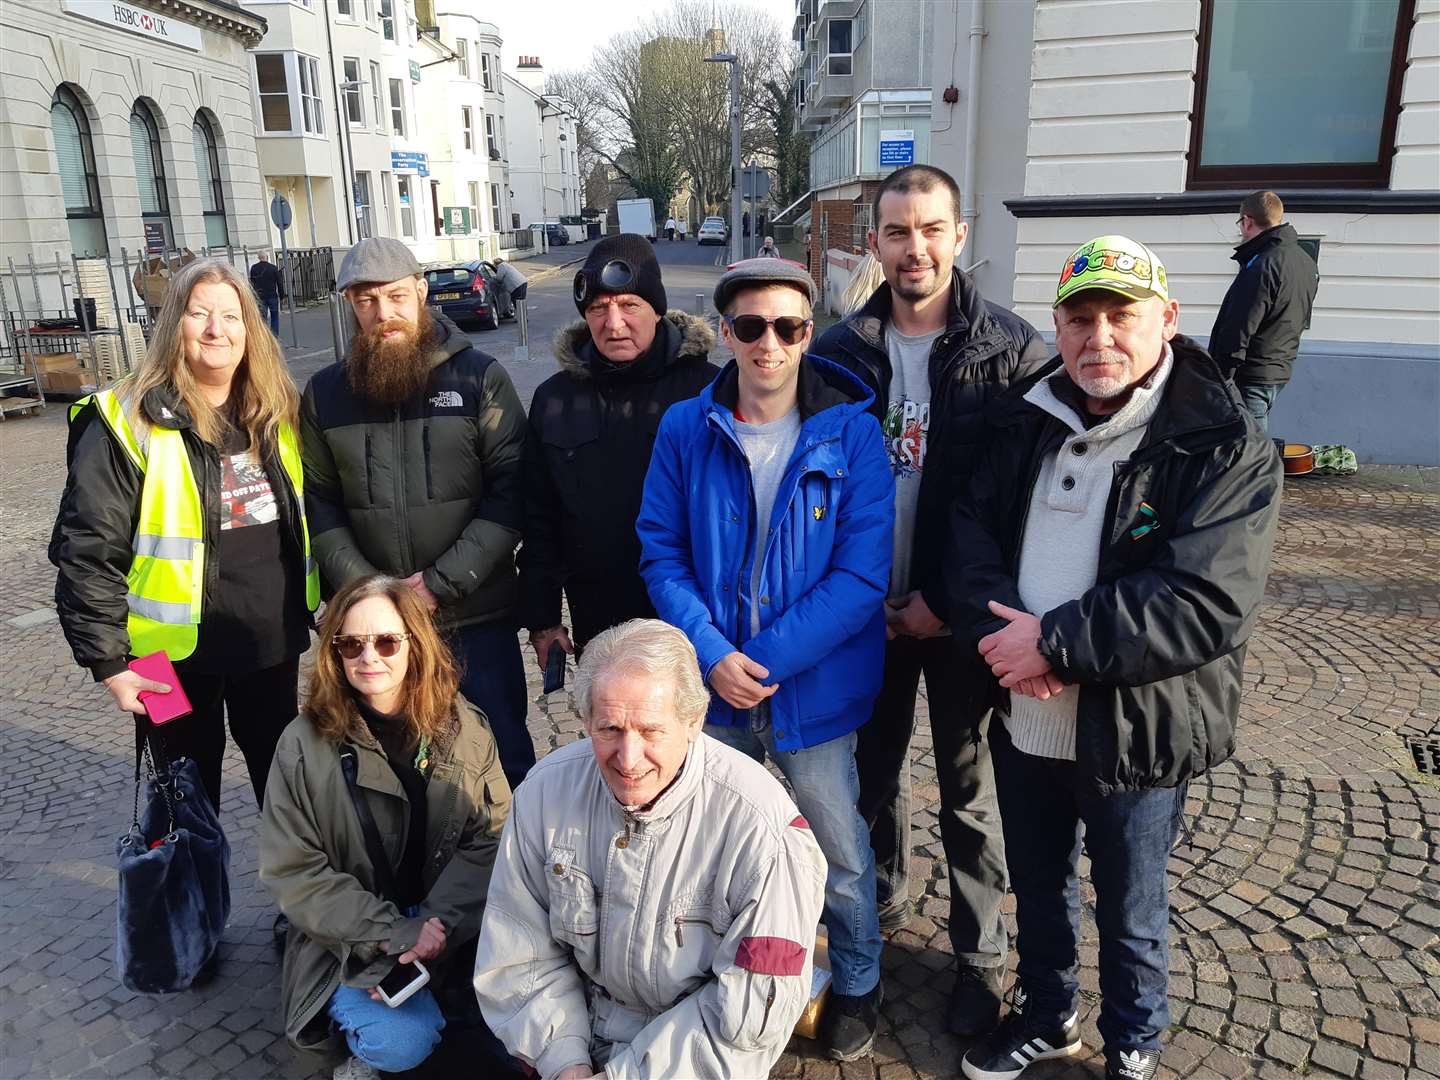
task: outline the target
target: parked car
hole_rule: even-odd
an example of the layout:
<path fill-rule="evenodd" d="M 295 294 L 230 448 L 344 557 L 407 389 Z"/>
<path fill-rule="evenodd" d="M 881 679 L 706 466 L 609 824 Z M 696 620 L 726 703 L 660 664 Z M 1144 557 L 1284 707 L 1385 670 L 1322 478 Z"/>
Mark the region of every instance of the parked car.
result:
<path fill-rule="evenodd" d="M 427 304 L 435 307 L 458 324 L 478 322 L 483 330 L 497 329 L 502 318 L 514 317 L 514 306 L 507 294 L 495 284 L 495 267 L 487 261 L 478 260 L 465 263 L 432 266 L 424 271 L 428 289 Z"/>
<path fill-rule="evenodd" d="M 728 227 L 724 219 L 712 216 L 705 219 L 702 223 L 697 233 L 697 242 L 701 245 L 712 243 L 725 244 L 728 240 Z"/>
<path fill-rule="evenodd" d="M 566 245 L 571 242 L 568 230 L 559 221 L 552 221 L 543 223 L 547 241 L 551 246 Z M 543 227 L 541 223 L 534 222 L 527 227 L 532 230 Z"/>

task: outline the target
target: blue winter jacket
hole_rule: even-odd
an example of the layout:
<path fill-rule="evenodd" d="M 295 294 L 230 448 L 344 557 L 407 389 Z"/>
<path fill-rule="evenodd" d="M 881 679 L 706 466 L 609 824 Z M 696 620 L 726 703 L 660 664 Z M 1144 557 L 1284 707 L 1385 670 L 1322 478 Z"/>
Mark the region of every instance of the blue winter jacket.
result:
<path fill-rule="evenodd" d="M 682 629 L 696 648 L 705 678 L 719 661 L 737 648 L 769 670 L 767 685 L 780 684 L 769 703 L 777 749 L 794 750 L 819 744 L 856 730 L 869 716 L 882 679 L 885 633 L 884 607 L 893 547 L 894 484 L 877 421 L 866 410 L 874 397 L 858 378 L 834 363 L 809 355 L 802 362 L 799 381 L 800 435 L 775 499 L 760 585 L 760 632 L 752 638 L 750 584 L 755 553 L 755 508 L 748 463 L 733 424 L 739 377 L 733 360 L 698 397 L 672 405 L 659 426 L 636 528 L 642 544 L 641 572 L 659 617 Z M 748 723 L 748 713 L 713 695 L 708 721 L 726 726 Z"/>

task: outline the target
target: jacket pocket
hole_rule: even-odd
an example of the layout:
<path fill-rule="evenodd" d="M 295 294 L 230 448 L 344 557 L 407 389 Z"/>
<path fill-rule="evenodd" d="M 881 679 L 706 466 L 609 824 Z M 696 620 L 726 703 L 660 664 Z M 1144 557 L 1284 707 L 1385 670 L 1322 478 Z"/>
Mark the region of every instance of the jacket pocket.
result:
<path fill-rule="evenodd" d="M 598 895 L 591 877 L 576 865 L 575 850 L 557 847 L 552 849 L 548 857 L 545 876 L 549 893 L 549 920 L 553 937 L 570 947 L 581 970 L 588 976 L 593 976 L 598 970 L 600 908 Z"/>
<path fill-rule="evenodd" d="M 715 956 L 733 920 L 723 906 L 714 905 L 712 890 L 706 889 L 688 894 L 675 901 L 666 909 L 658 927 L 652 974 L 658 1001 L 672 1002 L 696 989 L 711 977 Z"/>

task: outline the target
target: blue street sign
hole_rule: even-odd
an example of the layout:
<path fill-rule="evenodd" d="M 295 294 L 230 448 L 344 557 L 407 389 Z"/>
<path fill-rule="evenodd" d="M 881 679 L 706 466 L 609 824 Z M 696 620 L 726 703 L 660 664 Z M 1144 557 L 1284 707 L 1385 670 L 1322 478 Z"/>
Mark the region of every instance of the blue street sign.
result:
<path fill-rule="evenodd" d="M 414 173 L 426 178 L 430 175 L 428 167 L 428 155 L 420 152 L 407 152 L 391 151 L 392 169 L 398 173 Z"/>
<path fill-rule="evenodd" d="M 879 152 L 879 163 L 881 167 L 898 167 L 914 164 L 915 156 L 915 134 L 913 129 L 880 131 Z"/>

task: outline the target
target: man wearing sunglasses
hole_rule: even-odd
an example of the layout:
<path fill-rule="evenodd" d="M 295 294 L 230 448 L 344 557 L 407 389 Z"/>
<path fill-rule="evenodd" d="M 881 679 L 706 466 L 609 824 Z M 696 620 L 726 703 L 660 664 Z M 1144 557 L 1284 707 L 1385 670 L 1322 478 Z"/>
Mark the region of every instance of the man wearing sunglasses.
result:
<path fill-rule="evenodd" d="M 894 488 L 877 423 L 867 412 L 873 396 L 856 377 L 835 364 L 803 354 L 811 339 L 813 284 L 805 270 L 779 259 L 754 259 L 739 263 L 721 278 L 714 295 L 724 339 L 736 357 L 698 398 L 675 405 L 660 424 L 637 527 L 643 550 L 641 571 L 660 617 L 686 632 L 714 694 L 705 730 L 715 738 L 760 760 L 768 754 L 784 774 L 828 864 L 824 915 L 834 984 L 819 1036 L 830 1057 L 849 1061 L 868 1053 L 874 1043 L 882 994 L 879 965 L 881 946 L 868 827 L 857 810 L 856 729 L 867 719 L 881 682 L 884 641 L 884 596 L 891 556 Z"/>
<path fill-rule="evenodd" d="M 574 300 L 582 318 L 557 334 L 553 347 L 560 370 L 536 388 L 530 411 L 525 488 L 527 523 L 525 543 L 520 554 L 521 616 L 542 669 L 555 642 L 569 654 L 605 629 L 631 619 L 655 616 L 639 572 L 640 546 L 634 527 L 655 435 L 662 416 L 674 402 L 695 396 L 719 371 L 707 359 L 716 339 L 706 320 L 668 308 L 660 267 L 647 237 L 623 234 L 597 243 L 574 279 Z M 562 595 L 568 598 L 573 634 L 562 624 Z"/>
<path fill-rule="evenodd" d="M 876 194 L 868 243 L 886 279 L 861 309 L 821 337 L 814 350 L 857 374 L 872 390 L 896 482 L 894 562 L 888 589 L 888 640 L 884 684 L 872 718 L 860 732 L 861 812 L 871 824 L 883 929 L 895 931 L 908 924 L 912 908 L 909 887 L 911 795 L 909 755 L 920 675 L 925 678 L 939 789 L 941 834 L 949 869 L 949 933 L 957 966 L 949 1019 L 952 1032 L 964 1037 L 984 1033 L 997 1023 L 1008 945 L 1000 909 L 1006 886 L 1003 845 L 986 735 L 989 711 L 979 704 L 987 673 L 973 655 L 957 656 L 949 632 L 939 570 L 950 502 L 973 465 L 985 403 L 1047 363 L 1049 352 L 1030 323 L 983 299 L 973 280 L 955 264 L 966 238 L 958 188 L 949 174 L 929 166 L 909 166 L 889 175 Z"/>
<path fill-rule="evenodd" d="M 326 586 L 333 593 L 354 579 L 380 572 L 404 579 L 450 633 L 464 672 L 460 691 L 488 717 L 508 781 L 516 786 L 535 760 L 526 720 L 524 666 L 515 628 L 516 580 L 514 555 L 523 528 L 522 465 L 525 431 L 523 408 L 501 363 L 475 348 L 449 318 L 426 307 L 426 281 L 411 251 L 397 239 L 377 237 L 359 241 L 341 263 L 337 287 L 348 300 L 357 325 L 347 357 L 315 374 L 304 392 L 301 421 L 307 505 L 315 553 Z"/>

